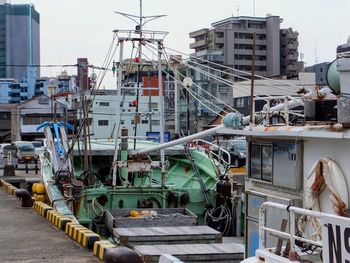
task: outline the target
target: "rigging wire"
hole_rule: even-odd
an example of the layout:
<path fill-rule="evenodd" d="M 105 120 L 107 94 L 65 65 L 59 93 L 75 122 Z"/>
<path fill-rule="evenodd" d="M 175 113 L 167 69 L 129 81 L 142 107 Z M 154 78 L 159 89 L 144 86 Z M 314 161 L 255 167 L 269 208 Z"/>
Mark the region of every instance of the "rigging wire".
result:
<path fill-rule="evenodd" d="M 81 125 L 78 130 L 76 135 L 72 138 L 71 144 L 60 165 L 57 172 L 60 172 L 69 158 L 69 156 L 76 142 L 77 142 L 81 132 L 82 132 L 84 126 L 87 121 L 86 119 L 83 119 Z M 90 94 L 89 99 L 90 102 L 88 106 L 88 112 L 91 108 L 93 103 L 93 101 L 97 94 L 95 93 L 92 98 L 92 92 L 97 89 L 98 90 L 99 89 L 103 79 L 105 77 L 106 73 L 108 67 L 106 67 L 106 68 L 102 74 L 101 77 L 100 83 L 96 86 L 97 83 L 93 86 L 92 91 Z M 111 48 L 110 47 L 108 51 L 104 61 L 106 66 L 108 66 L 109 66 L 118 47 L 119 43 L 118 42 L 112 53 L 110 52 Z M 111 44 L 112 47 L 114 45 L 115 35 Z"/>
<path fill-rule="evenodd" d="M 228 75 L 240 78 L 246 80 L 250 80 L 249 78 L 239 75 L 231 73 L 214 68 L 212 68 L 203 64 L 201 64 L 192 60 L 189 62 L 200 65 L 200 67 L 205 67 L 210 69 L 215 70 Z M 193 56 L 192 57 L 193 58 L 211 64 L 212 64 L 235 71 L 242 72 L 249 75 L 250 73 L 232 68 L 206 60 Z M 278 86 L 275 86 L 271 84 L 257 80 L 254 81 L 263 85 L 290 92 L 292 90 Z M 273 79 L 272 79 L 258 75 L 255 75 L 265 80 L 268 80 L 278 82 L 283 84 L 289 86 L 300 88 L 300 86 Z M 231 81 L 220 78 L 221 79 L 227 82 L 231 85 L 233 85 L 238 89 L 242 91 L 239 87 L 239 86 L 243 88 L 247 88 L 236 82 L 231 82 Z M 286 96 L 290 99 L 300 104 L 300 105 L 304 105 L 301 102 L 290 96 Z M 270 97 L 270 94 L 259 92 L 259 93 L 264 95 L 265 96 Z M 190 57 L 191 59 L 191 56 L 186 54 L 179 51 L 179 53 L 183 54 Z M 189 64 L 180 60 L 182 62 L 189 66 L 191 66 Z M 204 71 L 205 73 L 203 74 L 211 74 Z M 220 77 L 213 75 L 217 78 L 219 78 Z M 173 50 L 173 49 L 168 48 L 168 49 Z M 177 59 L 176 57 L 173 59 Z M 255 97 L 259 97 L 257 96 L 255 95 Z M 246 92 L 245 89 L 244 92 Z"/>
<path fill-rule="evenodd" d="M 214 100 L 216 100 L 221 103 L 225 106 L 231 109 L 231 110 L 236 112 L 237 110 L 233 108 L 233 107 L 216 97 L 198 85 L 199 84 L 193 83 L 193 85 L 195 85 L 198 89 L 203 91 L 205 93 L 210 97 L 214 98 Z M 169 65 L 170 64 L 169 59 L 168 57 L 167 61 Z M 166 57 L 166 52 L 164 49 L 164 53 Z M 178 73 L 182 75 L 182 77 L 186 77 L 182 74 L 180 73 Z M 154 47 L 153 46 L 149 46 L 152 47 L 154 50 Z M 177 60 L 176 58 L 173 59 Z M 179 82 L 181 83 L 180 79 Z M 182 62 L 179 60 L 178 60 L 178 61 Z M 198 93 L 197 93 L 198 95 L 200 94 Z M 213 102 L 210 103 L 213 104 Z M 215 103 L 214 105 L 216 106 Z"/>
<path fill-rule="evenodd" d="M 222 64 L 216 63 L 208 60 L 202 59 L 198 57 L 191 55 L 189 55 L 180 51 L 173 49 L 168 47 L 167 49 L 186 56 L 190 58 L 196 59 L 207 63 L 210 64 L 217 66 L 241 73 L 246 75 L 251 76 L 251 73 L 226 66 Z M 279 83 L 289 86 L 293 87 L 300 88 L 300 86 L 296 85 L 286 82 L 279 80 L 273 79 L 259 75 L 255 74 L 255 77 L 258 77 L 265 80 L 270 80 Z M 243 79 L 248 79 L 246 78 L 245 78 L 240 75 L 234 75 L 236 76 Z M 255 81 L 262 84 L 265 84 L 263 83 L 258 80 Z M 224 71 L 222 71 L 225 73 L 228 73 Z"/>
<path fill-rule="evenodd" d="M 163 69 L 161 69 L 163 73 L 164 73 L 168 76 L 176 81 L 178 81 L 189 93 L 192 96 L 202 105 L 206 108 L 213 113 L 218 115 L 221 117 L 223 117 L 223 115 L 219 114 L 214 110 L 210 108 L 210 107 L 205 104 L 198 98 L 197 97 L 192 90 L 187 87 L 183 85 L 180 79 L 177 79 L 173 76 Z M 210 104 L 212 104 L 216 107 L 220 109 L 220 111 L 224 111 L 220 107 L 208 100 L 197 93 L 202 99 L 206 101 Z M 149 59 L 150 59 L 147 55 L 143 54 L 143 55 Z M 226 111 L 223 112 L 227 113 Z M 147 46 L 146 47 L 147 49 Z"/>
<path fill-rule="evenodd" d="M 198 95 L 202 100 L 207 101 L 207 103 L 212 105 L 224 112 L 227 113 L 227 112 L 217 105 L 204 97 L 198 93 L 197 93 L 193 90 L 192 90 L 188 87 L 185 86 L 179 78 L 177 79 L 166 71 L 162 69 L 162 70 L 164 73 L 175 81 L 177 81 L 202 105 L 210 110 L 216 114 L 218 113 L 216 112 L 211 109 L 200 100 L 194 94 L 194 93 Z M 197 84 L 193 83 L 197 88 L 200 88 Z M 182 77 L 186 77 L 183 74 L 179 73 Z M 231 108 L 235 111 L 236 111 L 234 108 L 230 107 Z M 223 101 L 222 103 L 225 105 L 226 105 Z M 212 97 L 213 95 L 209 93 Z M 215 96 L 213 97 L 217 99 Z M 221 114 L 220 116 L 222 117 Z"/>

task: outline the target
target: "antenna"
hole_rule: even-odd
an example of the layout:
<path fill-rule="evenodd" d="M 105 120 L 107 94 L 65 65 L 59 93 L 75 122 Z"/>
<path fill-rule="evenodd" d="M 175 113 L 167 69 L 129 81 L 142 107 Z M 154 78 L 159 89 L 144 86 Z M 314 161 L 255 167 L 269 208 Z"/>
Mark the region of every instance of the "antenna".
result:
<path fill-rule="evenodd" d="M 315 38 L 314 43 L 314 49 L 315 55 L 314 53 L 315 59 L 315 64 L 319 63 L 318 62 L 317 51 L 317 41 Z"/>
<path fill-rule="evenodd" d="M 238 4 L 236 7 L 237 14 L 237 18 L 239 16 L 240 8 L 240 6 Z"/>
<path fill-rule="evenodd" d="M 253 0 L 253 17 L 255 17 L 255 0 Z"/>

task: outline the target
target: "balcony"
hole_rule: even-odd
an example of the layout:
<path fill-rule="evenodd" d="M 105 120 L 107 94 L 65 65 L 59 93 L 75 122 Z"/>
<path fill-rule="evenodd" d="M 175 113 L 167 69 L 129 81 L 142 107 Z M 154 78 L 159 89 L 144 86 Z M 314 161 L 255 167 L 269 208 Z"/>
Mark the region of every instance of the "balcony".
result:
<path fill-rule="evenodd" d="M 288 54 L 287 56 L 283 57 L 282 61 L 297 61 L 299 56 L 298 57 L 298 52 L 294 52 L 296 53 Z"/>
<path fill-rule="evenodd" d="M 285 56 L 296 54 L 298 55 L 298 53 L 297 49 L 282 49 L 281 54 L 282 57 L 287 57 Z"/>
<path fill-rule="evenodd" d="M 235 65 L 244 66 L 251 66 L 252 64 L 252 60 L 243 60 L 235 59 Z M 256 60 L 255 62 L 255 66 L 266 66 L 266 61 L 262 61 Z"/>
<path fill-rule="evenodd" d="M 204 40 L 200 40 L 193 43 L 190 43 L 190 49 L 195 49 L 201 47 L 207 46 L 208 42 L 209 41 L 202 39 Z"/>
<path fill-rule="evenodd" d="M 212 51 L 204 50 L 196 53 L 196 56 L 202 59 L 214 62 L 217 62 L 222 63 L 224 59 L 224 56 L 222 51 Z"/>
<path fill-rule="evenodd" d="M 246 49 L 235 49 L 234 52 L 235 54 L 240 55 L 252 55 L 252 50 Z M 266 56 L 266 50 L 255 50 L 256 57 L 257 56 Z"/>
<path fill-rule="evenodd" d="M 190 38 L 195 38 L 203 35 L 207 35 L 209 31 L 209 29 L 205 28 L 189 33 Z"/>
<path fill-rule="evenodd" d="M 224 44 L 224 37 L 216 37 L 215 42 L 217 44 Z"/>

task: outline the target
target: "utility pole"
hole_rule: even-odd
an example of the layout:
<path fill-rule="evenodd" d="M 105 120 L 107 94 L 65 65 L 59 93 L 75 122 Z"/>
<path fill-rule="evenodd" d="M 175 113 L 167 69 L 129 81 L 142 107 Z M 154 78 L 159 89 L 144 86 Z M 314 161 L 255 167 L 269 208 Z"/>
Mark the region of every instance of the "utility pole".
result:
<path fill-rule="evenodd" d="M 88 65 L 81 63 L 77 66 L 80 68 L 81 72 L 79 80 L 80 92 L 80 106 L 81 104 L 80 111 L 80 124 L 83 125 L 83 132 L 84 150 L 83 169 L 86 170 L 88 169 L 88 156 L 87 151 L 88 147 L 87 136 L 88 136 L 87 131 L 87 127 L 86 127 L 88 120 L 85 118 L 87 118 L 86 113 L 86 104 L 84 90 L 84 74 L 82 69 L 83 69 Z"/>
<path fill-rule="evenodd" d="M 149 132 L 152 132 L 152 109 L 151 105 L 152 103 L 151 94 L 151 90 L 148 91 L 149 99 L 148 105 L 149 119 Z M 150 71 L 150 70 L 148 70 L 148 88 L 152 87 L 151 86 Z"/>
<path fill-rule="evenodd" d="M 158 82 L 159 92 L 160 104 L 159 102 L 160 110 L 160 145 L 164 144 L 164 106 L 163 85 L 162 73 L 161 69 L 162 63 L 161 59 L 162 53 L 163 44 L 160 40 L 158 43 Z M 161 163 L 161 169 L 162 187 L 166 187 L 166 182 L 165 161 L 165 153 L 163 148 L 161 151 L 160 149 Z"/>
<path fill-rule="evenodd" d="M 255 46 L 256 38 L 256 34 L 254 31 L 253 35 L 253 39 L 252 54 L 252 65 L 251 80 L 251 84 L 250 103 L 250 123 L 249 130 L 253 130 L 254 122 L 254 116 L 255 118 L 254 111 L 254 88 L 255 70 Z"/>
<path fill-rule="evenodd" d="M 174 102 L 175 114 L 174 112 L 175 118 L 175 133 L 179 135 L 180 133 L 180 123 L 179 104 L 178 106 L 179 100 L 179 92 L 177 83 L 178 77 L 178 68 L 180 64 L 180 62 L 182 58 L 181 57 L 171 56 L 170 58 L 171 64 L 174 74 L 174 80 L 175 78 L 174 85 Z"/>

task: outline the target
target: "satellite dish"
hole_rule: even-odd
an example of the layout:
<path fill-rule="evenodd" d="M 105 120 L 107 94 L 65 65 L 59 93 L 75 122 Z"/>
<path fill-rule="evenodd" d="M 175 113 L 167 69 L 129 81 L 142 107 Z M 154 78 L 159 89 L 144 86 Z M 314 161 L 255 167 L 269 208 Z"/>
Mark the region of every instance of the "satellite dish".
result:
<path fill-rule="evenodd" d="M 183 80 L 183 85 L 186 87 L 191 87 L 193 84 L 193 80 L 189 77 L 185 77 Z"/>

